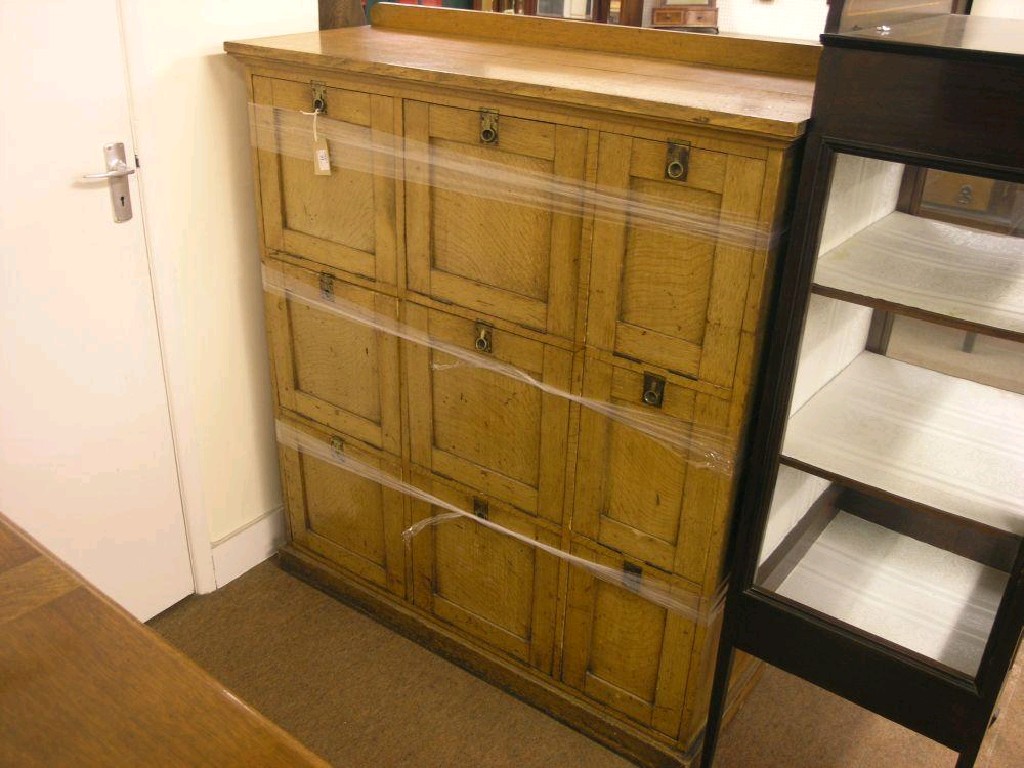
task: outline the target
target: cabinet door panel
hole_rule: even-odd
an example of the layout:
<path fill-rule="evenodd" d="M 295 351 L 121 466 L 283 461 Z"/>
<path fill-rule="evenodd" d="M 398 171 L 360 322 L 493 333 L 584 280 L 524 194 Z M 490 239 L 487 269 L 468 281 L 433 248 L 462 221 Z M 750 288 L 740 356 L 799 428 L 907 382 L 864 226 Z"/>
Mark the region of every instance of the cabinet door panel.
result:
<path fill-rule="evenodd" d="M 469 365 L 440 350 L 410 343 L 406 348 L 412 458 L 419 465 L 516 506 L 524 511 L 558 523 L 561 519 L 568 438 L 569 400 L 542 392 L 538 387 L 495 371 Z M 570 385 L 572 356 L 569 352 L 498 329 L 491 329 L 492 353 L 481 358 L 512 366 L 538 380 L 567 391 Z M 478 338 L 478 324 L 458 316 L 407 304 L 407 322 L 436 339 L 470 351 Z"/>
<path fill-rule="evenodd" d="M 690 453 L 665 445 L 646 433 L 586 409 L 581 416 L 581 434 L 572 531 L 692 581 L 695 588 L 703 582 L 711 526 L 718 507 L 727 497 L 728 474 L 699 466 L 704 457 L 698 450 Z M 643 405 L 644 372 L 613 365 L 589 354 L 584 377 L 584 396 L 673 420 L 680 428 L 679 436 L 687 440 L 693 425 L 704 428 L 724 428 L 728 426 L 729 402 L 686 387 L 673 380 L 666 381 L 662 408 L 656 409 Z"/>
<path fill-rule="evenodd" d="M 405 595 L 404 580 L 405 549 L 402 534 L 405 522 L 405 501 L 403 495 L 342 468 L 289 447 L 281 447 L 280 452 L 286 501 L 293 542 L 327 559 L 360 578 L 401 596 Z M 351 443 L 336 443 L 344 455 L 401 479 L 401 468 L 398 461 L 385 455 L 358 448 Z M 324 443 L 333 440 L 330 434 L 296 426 Z"/>
<path fill-rule="evenodd" d="M 413 291 L 500 317 L 525 326 L 567 337 L 573 337 L 581 222 L 574 200 L 554 202 L 549 179 L 571 186 L 584 178 L 587 136 L 586 130 L 497 115 L 497 140 L 488 144 L 481 139 L 481 112 L 408 101 L 405 105 L 405 129 L 410 159 L 406 161 L 409 288 Z"/>
<path fill-rule="evenodd" d="M 413 557 L 416 603 L 439 618 L 487 644 L 547 673 L 551 672 L 559 564 L 557 559 L 536 549 L 531 545 L 467 519 L 444 520 L 420 532 L 414 540 Z M 492 501 L 487 502 L 486 512 L 480 506 L 480 500 L 424 473 L 416 473 L 416 482 L 447 502 L 467 511 L 477 510 L 491 521 L 525 536 L 557 547 L 559 537 L 518 512 Z M 413 507 L 415 521 L 446 512 L 418 501 Z"/>
<path fill-rule="evenodd" d="M 595 225 L 587 335 L 587 343 L 633 359 L 644 360 L 678 373 L 728 387 L 732 384 L 754 248 L 764 246 L 756 235 L 765 169 L 764 162 L 691 147 L 684 180 L 668 178 L 671 144 L 611 134 L 601 134 L 597 180 L 603 188 L 619 190 L 630 203 L 623 210 L 602 216 Z"/>
<path fill-rule="evenodd" d="M 643 598 L 629 588 L 598 579 L 583 568 L 570 568 L 563 666 L 563 681 L 595 700 L 673 739 L 677 737 L 681 720 L 694 633 L 693 622 Z M 573 553 L 603 565 L 622 569 L 626 561 L 607 552 L 576 546 Z M 651 576 L 646 570 L 637 575 L 635 567 L 632 573 L 624 573 L 623 585 L 651 579 L 666 590 L 674 586 L 671 581 Z"/>
<path fill-rule="evenodd" d="M 268 325 L 274 356 L 274 369 L 281 406 L 396 455 L 400 453 L 400 423 L 398 373 L 398 342 L 396 338 L 301 300 L 268 293 Z M 328 292 L 321 300 L 345 302 L 394 319 L 397 315 L 397 301 L 392 298 L 278 261 L 268 261 L 269 268 L 282 272 L 287 283 L 300 286 L 309 295 L 316 295 L 327 282 Z"/>
<path fill-rule="evenodd" d="M 387 97 L 336 88 L 325 88 L 326 114 L 318 118 L 318 135 L 326 138 L 333 165 L 329 175 L 314 175 L 313 152 L 313 118 L 299 113 L 312 111 L 312 87 L 310 83 L 254 77 L 254 93 L 259 108 L 275 111 L 262 113 L 258 125 L 260 183 L 265 242 L 269 248 L 301 256 L 337 269 L 392 285 L 396 279 L 395 157 L 391 152 L 372 152 L 372 145 L 395 148 L 393 100 Z"/>

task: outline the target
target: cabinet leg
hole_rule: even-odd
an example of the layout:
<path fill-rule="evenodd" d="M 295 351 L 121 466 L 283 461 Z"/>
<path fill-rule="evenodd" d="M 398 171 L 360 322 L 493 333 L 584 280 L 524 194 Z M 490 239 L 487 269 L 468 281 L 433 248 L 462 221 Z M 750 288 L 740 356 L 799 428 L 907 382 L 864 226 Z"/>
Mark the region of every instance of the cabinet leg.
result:
<path fill-rule="evenodd" d="M 974 768 L 975 762 L 979 751 L 977 747 L 974 747 L 959 753 L 955 768 Z"/>
<path fill-rule="evenodd" d="M 988 729 L 987 727 L 982 727 L 970 745 L 959 753 L 955 768 L 974 768 L 976 762 L 983 742 Z M 993 711 L 987 719 L 983 722 L 987 725 L 991 725 L 996 716 L 996 712 Z"/>
<path fill-rule="evenodd" d="M 716 747 L 724 713 L 729 679 L 734 657 L 734 649 L 730 641 L 730 634 L 726 625 L 723 629 L 717 657 L 714 678 L 707 721 L 705 728 L 701 753 L 701 768 L 712 768 Z"/>

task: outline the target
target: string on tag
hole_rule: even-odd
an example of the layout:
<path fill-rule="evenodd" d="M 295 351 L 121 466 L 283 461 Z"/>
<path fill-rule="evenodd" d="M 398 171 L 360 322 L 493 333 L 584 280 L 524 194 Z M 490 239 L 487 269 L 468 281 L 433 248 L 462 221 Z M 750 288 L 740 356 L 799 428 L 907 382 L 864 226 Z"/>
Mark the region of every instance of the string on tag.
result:
<path fill-rule="evenodd" d="M 312 116 L 313 120 L 313 166 L 315 175 L 323 176 L 327 176 L 331 174 L 330 150 L 326 138 L 320 139 L 318 131 L 318 117 L 324 112 L 324 108 L 316 107 L 313 112 L 300 112 L 306 116 Z"/>
<path fill-rule="evenodd" d="M 321 114 L 323 110 L 319 108 L 312 112 L 308 112 L 302 111 L 300 114 L 313 117 L 313 137 L 314 143 L 318 142 L 318 137 L 317 126 L 318 116 Z"/>

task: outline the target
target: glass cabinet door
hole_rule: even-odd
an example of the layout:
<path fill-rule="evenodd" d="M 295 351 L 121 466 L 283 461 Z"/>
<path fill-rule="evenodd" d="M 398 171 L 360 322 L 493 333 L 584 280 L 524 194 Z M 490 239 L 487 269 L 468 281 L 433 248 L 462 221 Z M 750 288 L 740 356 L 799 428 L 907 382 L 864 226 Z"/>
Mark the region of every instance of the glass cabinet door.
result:
<path fill-rule="evenodd" d="M 756 587 L 958 675 L 975 676 L 1024 533 L 1024 240 L 1019 226 L 993 226 L 974 204 L 968 216 L 927 216 L 932 207 L 910 200 L 928 169 L 839 152 L 832 177 L 772 504 L 757 570 Z M 1017 190 L 1001 181 L 959 174 L 950 207 L 967 186 L 975 203 L 979 191 Z M 997 208 L 1004 218 L 1014 206 Z"/>

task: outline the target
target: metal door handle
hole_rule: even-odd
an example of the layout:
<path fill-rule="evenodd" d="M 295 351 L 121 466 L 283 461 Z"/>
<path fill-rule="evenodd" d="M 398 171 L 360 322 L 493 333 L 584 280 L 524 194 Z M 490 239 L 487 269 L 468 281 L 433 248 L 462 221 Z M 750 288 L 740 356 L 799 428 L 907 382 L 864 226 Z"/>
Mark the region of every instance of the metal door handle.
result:
<path fill-rule="evenodd" d="M 83 179 L 107 179 L 124 177 L 135 173 L 135 169 L 127 168 L 127 165 L 120 168 L 100 173 L 88 174 L 82 176 Z"/>
<path fill-rule="evenodd" d="M 84 175 L 82 179 L 91 181 L 96 180 L 106 180 L 109 184 L 111 201 L 115 222 L 119 223 L 130 220 L 132 216 L 132 212 L 129 183 L 127 177 L 135 173 L 135 169 L 127 166 L 124 143 L 116 142 L 103 145 L 105 172 Z"/>

